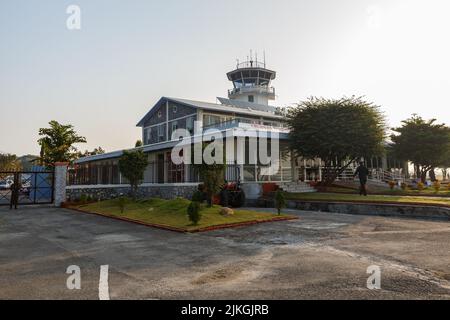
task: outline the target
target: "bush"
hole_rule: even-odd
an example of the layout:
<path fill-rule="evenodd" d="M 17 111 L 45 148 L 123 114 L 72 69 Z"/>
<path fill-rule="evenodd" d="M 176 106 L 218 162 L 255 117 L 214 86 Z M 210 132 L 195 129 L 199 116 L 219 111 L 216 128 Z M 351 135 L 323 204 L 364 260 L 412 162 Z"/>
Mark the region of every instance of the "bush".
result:
<path fill-rule="evenodd" d="M 191 200 L 196 202 L 200 202 L 200 203 L 204 201 L 205 197 L 204 192 L 200 191 L 200 190 L 196 191 L 195 191 L 193 195 Z"/>
<path fill-rule="evenodd" d="M 123 196 L 122 196 L 117 199 L 117 201 L 118 205 L 122 214 L 124 213 L 126 205 L 128 202 L 128 198 Z"/>
<path fill-rule="evenodd" d="M 438 193 L 440 191 L 441 187 L 441 182 L 440 184 L 439 180 L 436 180 L 433 184 L 433 188 L 434 188 L 436 193 Z"/>
<path fill-rule="evenodd" d="M 417 184 L 417 188 L 419 191 L 423 191 L 425 187 L 424 183 L 422 182 L 418 182 Z"/>
<path fill-rule="evenodd" d="M 394 181 L 389 181 L 388 183 L 391 190 L 393 190 L 396 185 L 396 182 Z"/>
<path fill-rule="evenodd" d="M 85 194 L 81 194 L 79 200 L 82 204 L 86 204 L 88 199 L 87 195 Z"/>
<path fill-rule="evenodd" d="M 187 209 L 187 212 L 189 220 L 195 225 L 197 225 L 201 218 L 200 205 L 201 204 L 197 201 L 192 201 L 189 205 Z"/>
<path fill-rule="evenodd" d="M 407 191 L 408 187 L 407 183 L 403 182 L 401 184 L 401 188 L 403 191 Z"/>
<path fill-rule="evenodd" d="M 281 209 L 285 207 L 286 206 L 286 202 L 284 194 L 282 191 L 278 190 L 275 194 L 275 205 L 279 216 L 281 213 Z"/>

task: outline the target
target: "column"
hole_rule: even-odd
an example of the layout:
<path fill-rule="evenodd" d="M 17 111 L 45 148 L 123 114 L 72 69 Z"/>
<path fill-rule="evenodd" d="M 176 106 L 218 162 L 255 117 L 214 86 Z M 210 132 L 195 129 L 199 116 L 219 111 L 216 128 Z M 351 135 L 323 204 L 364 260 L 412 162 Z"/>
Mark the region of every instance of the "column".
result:
<path fill-rule="evenodd" d="M 54 177 L 54 204 L 56 207 L 60 207 L 62 203 L 66 201 L 66 187 L 67 171 L 68 163 L 66 162 L 58 162 L 53 166 L 55 166 Z"/>

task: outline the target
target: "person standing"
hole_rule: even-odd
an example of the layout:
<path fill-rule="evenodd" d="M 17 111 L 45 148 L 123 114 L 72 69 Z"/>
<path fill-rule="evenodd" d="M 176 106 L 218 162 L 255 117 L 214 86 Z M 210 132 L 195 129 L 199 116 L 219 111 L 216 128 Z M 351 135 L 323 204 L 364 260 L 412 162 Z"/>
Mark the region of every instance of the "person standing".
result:
<path fill-rule="evenodd" d="M 369 172 L 368 168 L 363 164 L 365 163 L 361 161 L 359 166 L 356 170 L 354 176 L 355 177 L 358 175 L 360 183 L 360 195 L 368 196 L 367 195 L 367 191 L 366 186 L 369 173 Z"/>

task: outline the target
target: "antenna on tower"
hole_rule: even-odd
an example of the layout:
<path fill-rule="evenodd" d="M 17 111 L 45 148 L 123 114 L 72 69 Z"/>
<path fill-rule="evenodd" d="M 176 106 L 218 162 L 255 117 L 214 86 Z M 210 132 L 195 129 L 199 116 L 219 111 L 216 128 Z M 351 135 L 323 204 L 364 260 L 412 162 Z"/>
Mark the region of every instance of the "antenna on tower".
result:
<path fill-rule="evenodd" d="M 264 64 L 264 68 L 266 68 L 266 59 L 265 50 L 263 50 L 263 54 Z"/>

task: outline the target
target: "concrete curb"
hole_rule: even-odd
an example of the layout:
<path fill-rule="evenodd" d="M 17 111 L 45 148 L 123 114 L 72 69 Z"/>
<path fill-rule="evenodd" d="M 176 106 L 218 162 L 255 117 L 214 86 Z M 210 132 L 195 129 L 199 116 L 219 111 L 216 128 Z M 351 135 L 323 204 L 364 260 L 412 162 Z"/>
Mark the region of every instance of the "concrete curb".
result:
<path fill-rule="evenodd" d="M 311 211 L 318 211 L 360 215 L 387 216 L 417 218 L 428 218 L 444 220 L 450 220 L 450 207 L 445 205 L 440 205 L 409 203 L 402 204 L 385 202 L 353 201 L 340 201 L 300 200 L 288 200 L 287 203 L 288 208 Z"/>

